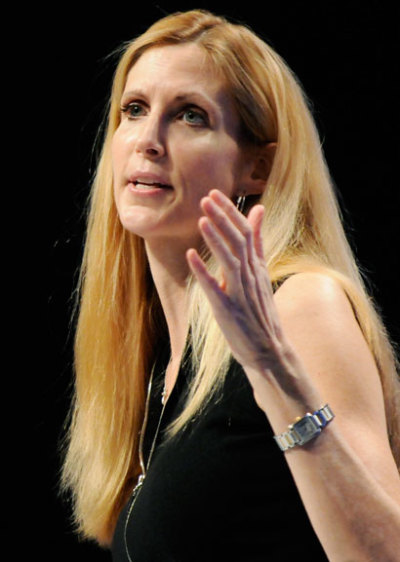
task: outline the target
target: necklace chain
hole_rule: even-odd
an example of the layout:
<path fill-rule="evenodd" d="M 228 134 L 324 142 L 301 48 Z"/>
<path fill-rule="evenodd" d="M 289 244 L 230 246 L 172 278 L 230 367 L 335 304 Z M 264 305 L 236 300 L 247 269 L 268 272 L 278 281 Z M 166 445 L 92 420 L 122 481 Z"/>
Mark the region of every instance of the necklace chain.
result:
<path fill-rule="evenodd" d="M 164 383 L 161 400 L 162 404 L 162 408 L 148 457 L 147 465 L 145 465 L 143 455 L 143 446 L 144 438 L 148 421 L 149 407 L 155 365 L 154 363 L 151 373 L 147 391 L 145 410 L 144 417 L 140 433 L 139 444 L 139 461 L 141 469 L 141 473 L 131 495 L 131 504 L 128 511 L 124 527 L 124 541 L 125 549 L 129 562 L 133 562 L 129 553 L 127 542 L 127 530 L 131 514 L 141 488 L 144 482 L 154 452 L 160 429 L 166 404 L 166 384 Z"/>

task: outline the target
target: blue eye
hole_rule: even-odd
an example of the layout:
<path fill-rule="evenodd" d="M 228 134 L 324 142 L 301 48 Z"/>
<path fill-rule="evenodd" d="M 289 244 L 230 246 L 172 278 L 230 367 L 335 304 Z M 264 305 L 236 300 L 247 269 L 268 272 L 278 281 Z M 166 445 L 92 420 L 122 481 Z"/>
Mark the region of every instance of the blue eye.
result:
<path fill-rule="evenodd" d="M 139 117 L 144 114 L 144 109 L 142 105 L 136 102 L 132 102 L 122 107 L 121 108 L 121 112 L 127 114 L 128 118 L 133 119 L 137 118 L 135 117 Z"/>
<path fill-rule="evenodd" d="M 206 125 L 207 123 L 207 118 L 204 114 L 203 112 L 196 110 L 192 108 L 188 108 L 183 111 L 181 115 L 182 115 L 182 119 L 187 123 L 191 125 L 197 125 L 195 126 Z"/>

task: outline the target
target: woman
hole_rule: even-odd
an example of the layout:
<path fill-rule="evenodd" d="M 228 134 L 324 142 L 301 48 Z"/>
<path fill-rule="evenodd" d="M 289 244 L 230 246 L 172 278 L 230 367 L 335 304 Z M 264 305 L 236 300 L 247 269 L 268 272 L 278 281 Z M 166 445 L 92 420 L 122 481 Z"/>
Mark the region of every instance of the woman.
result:
<path fill-rule="evenodd" d="M 279 56 L 247 29 L 199 10 L 165 17 L 125 48 L 115 75 L 106 137 L 93 188 L 81 284 L 80 312 L 76 340 L 76 396 L 63 482 L 74 493 L 76 522 L 82 534 L 112 548 L 114 560 L 288 560 L 301 553 L 319 560 L 398 560 L 400 523 L 399 436 L 399 387 L 392 350 L 379 319 L 367 297 L 345 237 L 315 128 L 298 84 Z"/>

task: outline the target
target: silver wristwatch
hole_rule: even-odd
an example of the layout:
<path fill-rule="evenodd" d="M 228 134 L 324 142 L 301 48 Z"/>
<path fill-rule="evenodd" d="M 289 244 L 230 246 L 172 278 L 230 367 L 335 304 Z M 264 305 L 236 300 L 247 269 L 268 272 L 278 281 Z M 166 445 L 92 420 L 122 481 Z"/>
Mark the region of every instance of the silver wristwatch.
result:
<path fill-rule="evenodd" d="M 303 445 L 319 435 L 326 425 L 334 418 L 334 414 L 328 404 L 327 404 L 313 413 L 307 413 L 304 417 L 297 419 L 294 423 L 289 426 L 288 431 L 274 437 L 279 447 L 283 452 L 297 445 Z"/>

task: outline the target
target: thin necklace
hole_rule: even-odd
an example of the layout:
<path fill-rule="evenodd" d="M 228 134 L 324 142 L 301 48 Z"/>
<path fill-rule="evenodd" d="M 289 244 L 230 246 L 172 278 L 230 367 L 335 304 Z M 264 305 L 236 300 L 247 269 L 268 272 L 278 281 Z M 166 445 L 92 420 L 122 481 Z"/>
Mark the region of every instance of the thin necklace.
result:
<path fill-rule="evenodd" d="M 162 403 L 162 408 L 148 457 L 147 465 L 145 465 L 143 455 L 143 445 L 148 419 L 149 407 L 155 364 L 154 364 L 151 373 L 147 391 L 144 419 L 140 433 L 139 446 L 139 461 L 141 469 L 141 474 L 139 475 L 137 483 L 132 492 L 131 497 L 131 504 L 128 511 L 124 527 L 124 543 L 125 549 L 129 562 L 133 562 L 128 549 L 127 540 L 127 530 L 131 514 L 141 488 L 144 482 L 152 458 L 159 433 L 166 405 L 166 385 L 164 384 L 161 401 Z"/>

